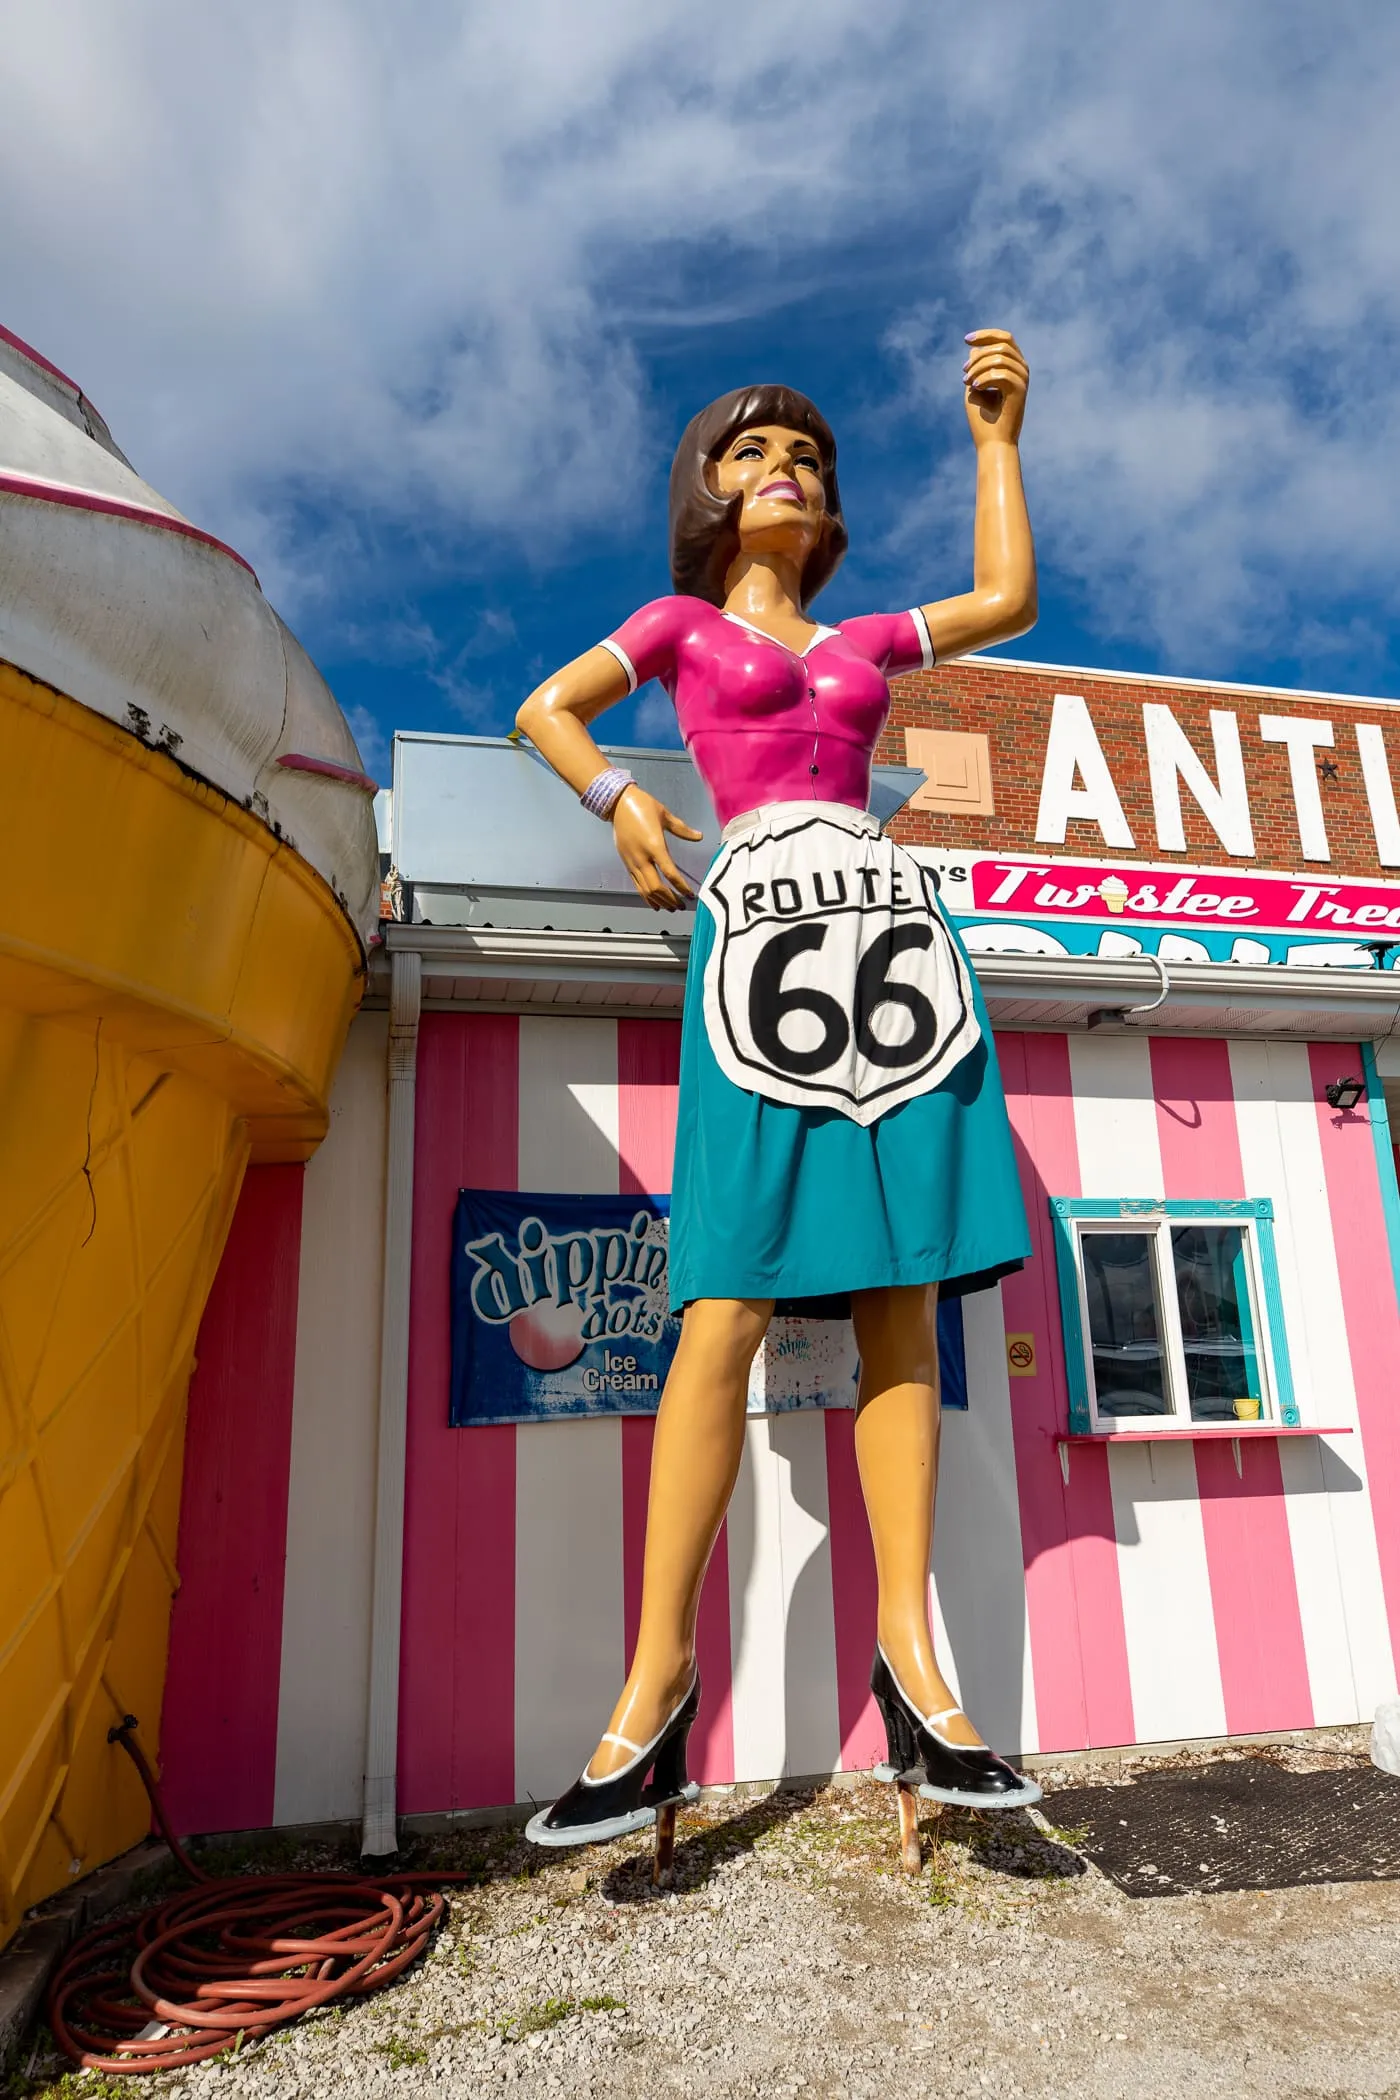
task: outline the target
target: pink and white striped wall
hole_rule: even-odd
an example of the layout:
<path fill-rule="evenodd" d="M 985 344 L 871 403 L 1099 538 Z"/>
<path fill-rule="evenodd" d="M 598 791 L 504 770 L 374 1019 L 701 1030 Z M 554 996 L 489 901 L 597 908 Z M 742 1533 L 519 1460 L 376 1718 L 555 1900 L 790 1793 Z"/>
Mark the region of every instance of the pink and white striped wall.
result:
<path fill-rule="evenodd" d="M 998 1039 L 1037 1253 L 1023 1273 L 964 1303 L 970 1409 L 947 1415 L 932 1587 L 937 1623 L 964 1702 L 995 1745 L 1022 1753 L 1355 1721 L 1395 1690 L 1400 1617 L 1400 1325 L 1367 1111 L 1340 1117 L 1322 1097 L 1340 1053 L 1296 1043 L 1025 1034 Z M 465 1810 L 551 1796 L 572 1778 L 593 1745 L 623 1673 L 636 1622 L 651 1426 L 614 1419 L 451 1431 L 447 1426 L 449 1232 L 459 1185 L 604 1193 L 669 1187 L 678 1047 L 675 1022 L 430 1013 L 419 1036 L 399 1763 L 400 1813 Z M 204 1327 L 190 1415 L 177 1599 L 162 1746 L 175 1821 L 189 1831 L 359 1817 L 368 1674 L 385 1140 L 385 1017 L 367 1014 L 352 1031 L 326 1144 L 309 1166 L 252 1172 Z M 1336 1439 L 1241 1439 L 1242 1473 L 1227 1442 L 1074 1447 L 1066 1481 L 1057 1444 L 1068 1416 L 1046 1195 L 1271 1196 L 1290 1349 L 1302 1419 L 1359 1430 Z M 854 1465 L 850 1415 L 807 1413 L 752 1421 L 737 1494 L 708 1579 L 699 1629 L 705 1700 L 691 1771 L 710 1783 L 869 1765 L 882 1747 L 866 1688 L 874 1625 L 874 1572 Z M 1006 1331 L 1036 1335 L 1038 1375 L 1007 1380 Z"/>

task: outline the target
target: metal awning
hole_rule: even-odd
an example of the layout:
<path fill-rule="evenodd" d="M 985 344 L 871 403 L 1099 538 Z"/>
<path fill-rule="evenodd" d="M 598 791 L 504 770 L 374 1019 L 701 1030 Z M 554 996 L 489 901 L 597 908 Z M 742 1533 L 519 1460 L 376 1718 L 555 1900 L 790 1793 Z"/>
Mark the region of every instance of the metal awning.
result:
<path fill-rule="evenodd" d="M 1400 1033 L 1400 986 L 1391 972 L 1183 962 L 1167 969 L 1167 997 L 1148 1014 L 1131 1011 L 1156 1001 L 1163 986 L 1158 965 L 1145 958 L 1107 959 L 982 955 L 972 960 L 996 1027 L 1056 1031 L 1088 1028 L 1239 1035 L 1376 1040 Z M 688 920 L 660 929 L 649 911 L 646 930 L 496 925 L 389 925 L 371 963 L 370 1002 L 387 1000 L 390 954 L 401 949 L 419 954 L 424 1007 L 614 1014 L 623 1010 L 679 1013 L 690 940 Z M 490 910 L 503 909 L 503 899 L 487 899 Z"/>

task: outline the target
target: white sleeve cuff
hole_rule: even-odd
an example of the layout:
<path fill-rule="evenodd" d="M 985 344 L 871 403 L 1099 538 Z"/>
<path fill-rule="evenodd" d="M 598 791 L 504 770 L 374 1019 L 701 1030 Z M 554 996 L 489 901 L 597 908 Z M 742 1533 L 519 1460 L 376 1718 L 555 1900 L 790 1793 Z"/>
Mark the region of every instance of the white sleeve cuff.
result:
<path fill-rule="evenodd" d="M 922 652 L 922 668 L 928 670 L 934 668 L 935 658 L 926 617 L 921 607 L 911 608 L 910 616 L 914 623 L 920 641 Z"/>
<path fill-rule="evenodd" d="M 605 639 L 599 644 L 614 656 L 625 672 L 628 682 L 628 691 L 629 695 L 637 690 L 638 680 L 636 669 L 624 649 L 613 639 Z M 925 626 L 924 633 L 927 645 L 927 630 Z"/>

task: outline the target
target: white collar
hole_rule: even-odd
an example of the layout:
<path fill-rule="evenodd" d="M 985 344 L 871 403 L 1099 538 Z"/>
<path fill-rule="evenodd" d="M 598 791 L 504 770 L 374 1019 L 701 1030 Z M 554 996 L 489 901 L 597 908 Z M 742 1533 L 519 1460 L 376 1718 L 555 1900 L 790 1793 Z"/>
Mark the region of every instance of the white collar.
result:
<path fill-rule="evenodd" d="M 803 659 L 823 641 L 836 635 L 838 629 L 818 624 L 815 634 L 801 651 L 794 650 L 786 643 L 741 616 L 721 608 L 723 617 L 743 627 L 761 638 L 783 649 L 788 653 Z"/>

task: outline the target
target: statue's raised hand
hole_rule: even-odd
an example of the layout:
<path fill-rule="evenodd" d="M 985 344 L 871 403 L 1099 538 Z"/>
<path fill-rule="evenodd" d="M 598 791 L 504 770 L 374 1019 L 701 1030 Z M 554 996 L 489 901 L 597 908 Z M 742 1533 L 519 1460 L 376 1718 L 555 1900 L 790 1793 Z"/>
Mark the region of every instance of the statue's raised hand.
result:
<path fill-rule="evenodd" d="M 964 367 L 965 405 L 974 442 L 979 446 L 988 442 L 1016 443 L 1019 438 L 1029 380 L 1028 364 L 1012 336 L 1004 330 L 975 330 L 965 337 L 970 350 Z"/>
<path fill-rule="evenodd" d="M 654 910 L 678 910 L 694 895 L 689 882 L 674 862 L 664 840 L 666 833 L 691 841 L 701 840 L 704 834 L 688 826 L 657 799 L 635 784 L 627 788 L 614 809 L 612 820 L 617 851 L 642 896 Z"/>

